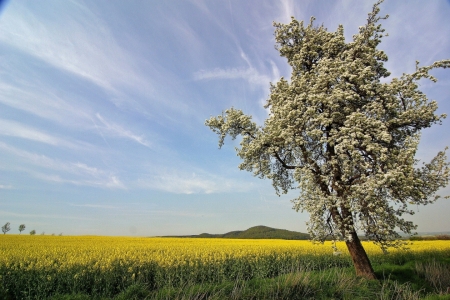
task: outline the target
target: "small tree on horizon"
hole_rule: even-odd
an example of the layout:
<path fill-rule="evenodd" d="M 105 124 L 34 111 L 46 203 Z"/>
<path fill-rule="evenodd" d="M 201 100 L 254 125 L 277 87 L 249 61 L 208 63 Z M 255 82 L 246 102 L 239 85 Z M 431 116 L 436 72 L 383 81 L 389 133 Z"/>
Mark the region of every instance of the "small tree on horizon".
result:
<path fill-rule="evenodd" d="M 8 221 L 6 224 L 2 226 L 2 231 L 5 235 L 6 233 L 6 232 L 10 231 L 10 224 Z"/>
<path fill-rule="evenodd" d="M 365 24 L 349 43 L 345 43 L 343 25 L 339 26 L 336 32 L 329 32 L 322 26 L 313 26 L 314 17 L 307 26 L 293 18 L 290 24 L 275 24 L 275 37 L 280 55 L 286 58 L 292 69 L 290 81 L 283 78 L 271 86 L 269 98 L 264 108 L 271 110 L 263 126 L 259 126 L 240 110 L 233 108 L 226 110 L 223 114 L 205 121 L 211 130 L 219 135 L 219 148 L 223 145 L 226 136 L 242 138 L 237 152 L 242 161 L 238 168 L 252 172 L 255 176 L 271 179 L 277 194 L 286 193 L 292 189 L 298 189 L 300 195 L 293 200 L 295 210 L 309 213 L 308 231 L 314 241 L 322 242 L 327 238 L 345 241 L 356 271 L 356 275 L 371 279 L 377 278 L 357 232 L 363 232 L 369 241 L 373 241 L 386 251 L 388 247 L 402 247 L 398 230 L 410 234 L 417 226 L 403 218 L 403 214 L 415 214 L 409 205 L 426 205 L 438 199 L 437 191 L 449 183 L 450 170 L 445 151 L 440 152 L 427 164 L 417 167 L 418 160 L 414 158 L 419 142 L 421 130 L 435 124 L 441 124 L 446 115 L 436 115 L 437 103 L 429 100 L 418 88 L 418 81 L 423 78 L 437 81 L 429 72 L 432 68 L 450 68 L 450 60 L 442 60 L 423 68 L 416 62 L 416 72 L 386 81 L 390 74 L 383 64 L 388 58 L 386 54 L 377 48 L 385 32 L 378 23 L 382 18 L 378 16 L 381 1 L 377 1 Z"/>
<path fill-rule="evenodd" d="M 36 233 L 36 231 L 35 230 L 31 230 L 30 233 L 30 235 L 35 235 Z"/>
<path fill-rule="evenodd" d="M 26 228 L 25 224 L 21 224 L 19 227 L 19 229 L 20 235 L 22 231 L 25 230 L 25 226 Z"/>

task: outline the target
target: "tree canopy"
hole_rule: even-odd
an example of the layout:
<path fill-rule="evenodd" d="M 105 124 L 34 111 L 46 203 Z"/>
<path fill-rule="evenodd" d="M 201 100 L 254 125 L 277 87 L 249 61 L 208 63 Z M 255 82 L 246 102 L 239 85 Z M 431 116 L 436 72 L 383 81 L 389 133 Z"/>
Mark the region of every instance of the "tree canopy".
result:
<path fill-rule="evenodd" d="M 335 32 L 330 32 L 322 26 L 315 26 L 313 17 L 307 26 L 293 18 L 289 24 L 274 23 L 277 48 L 281 56 L 285 57 L 292 70 L 290 81 L 282 78 L 270 87 L 270 95 L 265 106 L 270 113 L 261 127 L 239 109 L 231 108 L 220 115 L 207 120 L 206 125 L 219 135 L 219 147 L 223 146 L 226 136 L 242 138 L 237 152 L 242 161 L 238 168 L 252 172 L 255 176 L 271 179 L 277 194 L 286 193 L 292 189 L 298 189 L 298 197 L 293 200 L 295 210 L 309 213 L 308 231 L 315 241 L 324 241 L 327 237 L 346 241 L 358 274 L 374 279 L 374 274 L 356 233 L 361 232 L 384 249 L 399 246 L 399 230 L 409 234 L 417 228 L 412 222 L 404 219 L 403 214 L 415 214 L 410 205 L 426 205 L 438 199 L 437 191 L 449 183 L 450 170 L 444 150 L 438 153 L 430 162 L 420 165 L 415 157 L 422 129 L 441 123 L 446 115 L 436 115 L 437 101 L 431 101 L 419 89 L 418 81 L 424 78 L 436 81 L 429 71 L 435 68 L 450 68 L 450 60 L 438 61 L 429 66 L 422 66 L 416 61 L 416 72 L 389 79 L 390 74 L 383 64 L 388 60 L 387 54 L 377 48 L 385 34 L 379 22 L 387 17 L 378 17 L 380 1 L 374 5 L 365 25 L 361 26 L 350 42 L 345 41 L 343 26 L 339 26 Z"/>
<path fill-rule="evenodd" d="M 19 229 L 20 235 L 22 231 L 25 230 L 26 227 L 25 224 L 21 224 L 20 226 L 19 224 Z"/>
<path fill-rule="evenodd" d="M 2 226 L 2 231 L 5 235 L 6 233 L 6 232 L 10 231 L 10 223 L 8 222 L 6 223 L 4 223 L 6 224 Z"/>

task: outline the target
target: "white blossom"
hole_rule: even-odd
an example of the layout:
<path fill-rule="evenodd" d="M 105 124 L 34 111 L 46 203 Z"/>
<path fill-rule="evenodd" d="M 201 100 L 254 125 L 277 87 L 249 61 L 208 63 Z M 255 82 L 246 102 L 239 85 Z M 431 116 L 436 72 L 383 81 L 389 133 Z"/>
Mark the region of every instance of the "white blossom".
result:
<path fill-rule="evenodd" d="M 225 136 L 243 137 L 237 152 L 242 161 L 238 168 L 252 172 L 255 176 L 271 179 L 277 193 L 286 193 L 291 189 L 298 189 L 298 197 L 292 200 L 294 210 L 309 212 L 308 230 L 314 240 L 323 241 L 328 237 L 350 241 L 356 237 L 356 231 L 364 233 L 367 238 L 379 244 L 384 251 L 391 246 L 400 246 L 398 230 L 410 234 L 416 227 L 413 223 L 404 219 L 402 215 L 414 213 L 408 205 L 426 205 L 438 199 L 436 192 L 447 185 L 450 177 L 450 170 L 444 150 L 439 153 L 428 163 L 417 169 L 414 156 L 417 150 L 421 130 L 435 124 L 440 124 L 446 115 L 436 115 L 437 103 L 429 100 L 418 88 L 418 81 L 423 78 L 436 81 L 429 73 L 432 68 L 450 68 L 450 60 L 442 60 L 425 67 L 416 66 L 416 71 L 385 82 L 390 73 L 383 65 L 389 57 L 377 47 L 385 33 L 378 21 L 385 18 L 378 17 L 380 0 L 369 15 L 367 24 L 361 27 L 351 42 L 345 42 L 343 25 L 334 32 L 330 32 L 322 26 L 315 26 L 312 18 L 308 26 L 294 19 L 287 25 L 275 23 L 275 37 L 280 55 L 286 58 L 292 69 L 290 81 L 283 78 L 271 86 L 270 95 L 265 106 L 270 112 L 263 126 L 259 126 L 240 110 L 233 108 L 226 110 L 221 116 L 211 117 L 205 124 L 219 135 L 219 146 L 223 145 Z"/>

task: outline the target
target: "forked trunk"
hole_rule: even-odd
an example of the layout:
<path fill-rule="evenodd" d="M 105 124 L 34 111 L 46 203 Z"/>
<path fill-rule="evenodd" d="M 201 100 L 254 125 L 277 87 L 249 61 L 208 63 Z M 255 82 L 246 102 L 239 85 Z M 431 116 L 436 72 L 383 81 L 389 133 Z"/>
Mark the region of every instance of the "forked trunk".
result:
<path fill-rule="evenodd" d="M 364 248 L 363 247 L 359 238 L 355 232 L 352 232 L 352 241 L 346 241 L 346 244 L 354 265 L 357 276 L 363 277 L 367 279 L 376 279 L 376 276 L 372 267 L 369 259 Z"/>

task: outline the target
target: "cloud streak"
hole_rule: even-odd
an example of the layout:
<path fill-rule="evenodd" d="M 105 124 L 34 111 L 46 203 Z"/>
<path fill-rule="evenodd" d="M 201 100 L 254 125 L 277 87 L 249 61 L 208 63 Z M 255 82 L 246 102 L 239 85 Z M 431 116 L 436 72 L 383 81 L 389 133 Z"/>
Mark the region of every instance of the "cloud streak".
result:
<path fill-rule="evenodd" d="M 57 4 L 61 10 L 61 15 L 57 16 L 56 20 L 46 19 L 41 15 L 36 14 L 24 7 L 20 7 L 20 12 L 11 12 L 3 16 L 2 25 L 0 29 L 0 41 L 49 64 L 56 68 L 73 74 L 90 82 L 115 96 L 110 98 L 117 105 L 121 105 L 124 100 L 124 95 L 119 87 L 123 87 L 138 90 L 144 93 L 151 93 L 152 89 L 149 80 L 145 80 L 137 70 L 133 68 L 134 60 L 122 46 L 117 41 L 107 25 L 85 6 L 67 2 L 66 5 Z M 55 26 L 54 22 L 63 21 L 64 18 L 64 26 Z M 11 6 L 12 10 L 17 6 Z"/>
<path fill-rule="evenodd" d="M 119 125 L 109 121 L 106 121 L 104 117 L 103 117 L 98 113 L 97 112 L 96 117 L 103 125 L 102 129 L 106 130 L 109 133 L 113 136 L 123 137 L 124 138 L 129 139 L 149 148 L 151 148 L 151 144 L 142 136 L 137 135 Z"/>
<path fill-rule="evenodd" d="M 125 189 L 125 186 L 116 175 L 110 172 L 91 167 L 85 164 L 77 162 L 76 163 L 59 160 L 27 151 L 22 150 L 2 142 L 0 142 L 0 149 L 14 156 L 19 158 L 26 164 L 30 164 L 47 170 L 45 173 L 41 171 L 31 169 L 28 167 L 16 167 L 17 170 L 26 172 L 37 178 L 47 181 L 58 183 L 68 183 L 76 185 L 80 185 L 95 186 L 107 188 L 116 188 Z M 50 170 L 63 173 L 61 174 L 49 174 L 48 170 Z M 67 177 L 64 178 L 62 174 Z"/>
<path fill-rule="evenodd" d="M 55 146 L 60 146 L 72 148 L 78 147 L 74 144 L 65 140 L 52 136 L 46 133 L 24 125 L 17 122 L 7 120 L 3 119 L 0 119 L 0 135 L 16 137 L 20 138 L 39 142 Z"/>
<path fill-rule="evenodd" d="M 239 79 L 248 81 L 249 84 L 254 85 L 261 87 L 266 88 L 268 87 L 271 80 L 268 75 L 259 73 L 256 69 L 251 67 L 247 68 L 241 68 L 221 69 L 217 68 L 213 70 L 202 70 L 194 73 L 194 80 L 210 80 L 229 79 L 227 80 Z"/>
<path fill-rule="evenodd" d="M 228 192 L 243 192 L 252 188 L 250 184 L 236 181 L 231 179 L 224 178 L 204 172 L 202 174 L 190 173 L 174 170 L 166 170 L 137 180 L 137 187 L 148 189 L 154 189 L 176 194 L 208 194 Z"/>
<path fill-rule="evenodd" d="M 17 217 L 24 218 L 32 218 L 53 219 L 59 219 L 68 220 L 66 219 L 75 220 L 93 220 L 92 218 L 80 217 L 76 217 L 69 215 L 58 215 L 38 214 L 30 214 L 16 213 L 8 211 L 0 211 L 1 215 Z"/>
<path fill-rule="evenodd" d="M 4 82 L 0 82 L 0 103 L 21 111 L 67 126 L 74 127 L 82 127 L 88 119 L 88 108 L 78 103 L 81 101 L 76 101 L 70 97 L 63 99 L 57 95 L 57 89 L 44 82 L 40 82 L 36 77 L 38 76 L 27 77 L 24 73 L 12 70 L 12 66 L 5 66 L 6 71 L 10 72 L 15 85 Z M 25 83 L 20 82 L 23 77 L 30 79 Z M 73 105 L 77 102 L 77 106 Z"/>
<path fill-rule="evenodd" d="M 70 206 L 77 207 L 95 208 L 102 209 L 120 209 L 120 207 L 108 205 L 90 204 L 70 204 Z"/>

